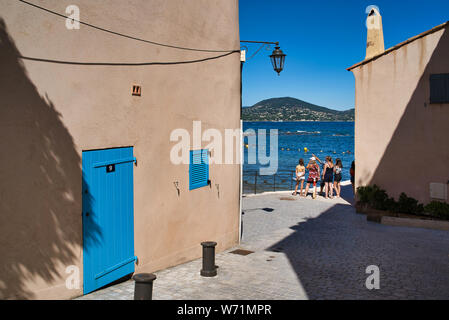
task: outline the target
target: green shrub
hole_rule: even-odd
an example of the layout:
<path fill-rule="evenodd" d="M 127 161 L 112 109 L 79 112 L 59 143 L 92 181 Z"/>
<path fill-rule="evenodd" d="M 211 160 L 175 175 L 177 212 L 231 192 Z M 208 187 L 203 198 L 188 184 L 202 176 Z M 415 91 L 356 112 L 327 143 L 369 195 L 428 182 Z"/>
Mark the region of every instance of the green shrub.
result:
<path fill-rule="evenodd" d="M 449 220 L 449 204 L 442 202 L 436 201 L 432 201 L 432 202 L 428 204 L 424 207 L 424 211 L 438 218 Z"/>
<path fill-rule="evenodd" d="M 449 204 L 445 203 L 446 202 L 433 201 L 425 206 L 419 203 L 416 199 L 409 197 L 404 193 L 400 194 L 398 201 L 391 197 L 389 197 L 385 190 L 381 189 L 376 185 L 371 186 L 363 186 L 357 188 L 357 196 L 359 204 L 366 205 L 377 210 L 385 210 L 393 212 L 418 215 L 422 215 L 424 212 L 429 214 L 434 217 L 441 219 L 449 220 Z"/>
<path fill-rule="evenodd" d="M 360 204 L 364 204 L 378 210 L 386 210 L 386 203 L 388 199 L 388 196 L 385 190 L 380 189 L 377 185 L 372 186 L 368 186 L 362 187 L 357 188 L 357 196 Z"/>
<path fill-rule="evenodd" d="M 385 190 L 381 189 L 376 185 L 374 185 L 373 190 L 371 206 L 375 209 L 380 210 L 387 210 L 386 203 L 388 199 L 388 195 Z"/>
<path fill-rule="evenodd" d="M 398 204 L 395 200 L 394 198 L 390 197 L 385 202 L 385 210 L 392 212 L 398 212 Z"/>
<path fill-rule="evenodd" d="M 421 214 L 424 212 L 424 207 L 421 203 L 420 205 L 417 200 L 413 198 L 408 197 L 405 193 L 401 193 L 399 199 L 397 203 L 396 212 L 402 213 Z"/>
<path fill-rule="evenodd" d="M 358 187 L 356 192 L 357 194 L 358 202 L 361 204 L 369 204 L 370 200 L 370 195 L 372 191 L 372 187 L 370 186 L 361 186 L 363 187 Z"/>
<path fill-rule="evenodd" d="M 414 214 L 419 215 L 424 212 L 424 208 L 423 204 L 419 204 L 417 200 L 409 197 L 404 193 L 401 194 L 398 201 L 391 197 L 389 197 L 385 190 L 381 189 L 376 185 L 371 186 L 366 186 L 357 188 L 357 195 L 359 204 L 367 205 L 373 209 L 382 210 L 387 210 L 393 212 Z"/>

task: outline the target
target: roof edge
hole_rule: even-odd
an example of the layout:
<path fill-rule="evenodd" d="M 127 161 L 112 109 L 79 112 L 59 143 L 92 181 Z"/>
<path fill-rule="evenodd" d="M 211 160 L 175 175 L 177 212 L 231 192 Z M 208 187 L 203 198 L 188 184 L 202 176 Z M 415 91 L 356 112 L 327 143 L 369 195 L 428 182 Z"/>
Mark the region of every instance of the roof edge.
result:
<path fill-rule="evenodd" d="M 409 39 L 394 46 L 375 56 L 368 59 L 362 61 L 346 69 L 348 71 L 350 71 L 361 66 L 371 62 L 400 48 L 428 35 L 436 32 L 444 28 L 449 25 L 449 21 L 446 22 L 431 29 Z"/>

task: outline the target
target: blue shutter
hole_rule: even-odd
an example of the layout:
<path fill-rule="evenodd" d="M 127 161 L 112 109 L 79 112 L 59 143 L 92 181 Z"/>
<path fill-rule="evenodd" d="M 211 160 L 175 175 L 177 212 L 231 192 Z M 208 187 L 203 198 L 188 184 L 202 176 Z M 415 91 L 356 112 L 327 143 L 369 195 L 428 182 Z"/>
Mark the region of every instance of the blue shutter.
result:
<path fill-rule="evenodd" d="M 432 74 L 430 77 L 430 103 L 433 104 L 445 103 L 449 103 L 449 74 Z"/>
<path fill-rule="evenodd" d="M 200 188 L 208 185 L 209 175 L 209 165 L 208 152 L 207 148 L 202 150 L 191 150 L 190 153 L 189 179 L 189 190 Z"/>

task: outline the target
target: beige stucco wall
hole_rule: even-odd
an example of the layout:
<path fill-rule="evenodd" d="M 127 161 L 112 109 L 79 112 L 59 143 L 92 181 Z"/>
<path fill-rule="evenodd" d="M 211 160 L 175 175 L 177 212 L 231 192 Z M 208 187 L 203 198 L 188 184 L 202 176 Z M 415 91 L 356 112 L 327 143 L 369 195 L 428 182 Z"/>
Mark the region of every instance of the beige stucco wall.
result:
<path fill-rule="evenodd" d="M 449 104 L 429 104 L 430 94 L 429 76 L 434 73 L 449 73 L 449 33 L 447 25 L 446 28 L 416 40 L 373 61 L 352 70 L 356 80 L 355 154 L 356 162 L 356 186 L 377 184 L 386 190 L 392 196 L 397 198 L 402 191 L 424 203 L 430 202 L 429 184 L 433 182 L 446 184 L 449 179 L 449 128 L 448 124 L 449 114 Z"/>
<path fill-rule="evenodd" d="M 83 150 L 133 146 L 138 163 L 134 170 L 134 191 L 135 253 L 138 258 L 137 272 L 152 272 L 200 257 L 202 240 L 218 241 L 218 252 L 238 243 L 239 205 L 239 165 L 210 165 L 211 186 L 189 192 L 188 165 L 175 166 L 169 161 L 170 149 L 175 144 L 169 141 L 171 130 L 182 127 L 192 132 L 192 120 L 202 120 L 203 129 L 216 128 L 224 134 L 224 128 L 235 129 L 240 128 L 240 66 L 238 53 L 207 62 L 168 66 L 115 67 L 56 64 L 22 60 L 17 55 L 50 59 L 89 62 L 136 62 L 193 60 L 219 55 L 215 53 L 190 52 L 154 46 L 104 33 L 82 25 L 80 30 L 66 30 L 65 20 L 15 1 L 1 1 L 0 6 L 0 133 L 1 139 L 0 178 L 0 298 L 71 298 L 82 294 L 82 280 L 80 290 L 68 290 L 65 286 L 65 268 L 69 265 L 79 266 L 82 277 L 81 156 Z M 81 20 L 116 31 L 160 42 L 188 47 L 212 49 L 239 49 L 238 0 L 171 0 L 120 0 L 104 2 L 87 0 L 35 0 L 39 5 L 64 14 L 67 5 L 77 4 L 81 11 Z M 132 84 L 142 85 L 142 97 L 132 97 Z M 173 181 L 179 181 L 180 193 L 179 198 Z M 220 194 L 218 198 L 216 184 L 220 185 Z"/>

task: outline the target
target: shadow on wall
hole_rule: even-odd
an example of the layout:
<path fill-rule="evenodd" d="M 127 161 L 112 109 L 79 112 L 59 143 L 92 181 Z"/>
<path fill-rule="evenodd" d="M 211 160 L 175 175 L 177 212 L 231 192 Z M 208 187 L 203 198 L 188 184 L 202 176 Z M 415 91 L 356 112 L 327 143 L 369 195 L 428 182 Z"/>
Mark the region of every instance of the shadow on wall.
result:
<path fill-rule="evenodd" d="M 371 185 L 376 184 L 385 189 L 389 194 L 397 199 L 400 193 L 404 192 L 420 201 L 426 203 L 430 201 L 429 186 L 430 182 L 446 183 L 449 179 L 449 146 L 448 142 L 449 132 L 448 120 L 449 116 L 449 104 L 429 104 L 429 78 L 431 73 L 449 73 L 449 30 L 447 26 L 425 69 L 398 125 L 369 183 Z"/>
<path fill-rule="evenodd" d="M 72 137 L 62 122 L 58 113 L 48 97 L 42 98 L 28 77 L 26 69 L 18 57 L 20 54 L 8 32 L 4 20 L 0 18 L 0 100 L 0 141 L 2 153 L 0 160 L 0 298 L 25 299 L 36 298 L 35 290 L 47 288 L 59 284 L 64 286 L 66 276 L 65 270 L 68 265 L 79 265 L 82 272 L 82 205 L 81 188 L 82 184 L 81 159 L 75 148 Z M 84 241 L 98 241 L 101 234 L 97 227 Z"/>

